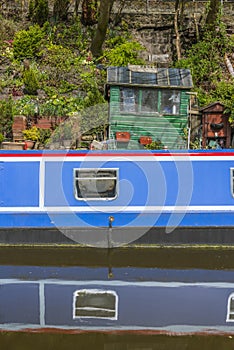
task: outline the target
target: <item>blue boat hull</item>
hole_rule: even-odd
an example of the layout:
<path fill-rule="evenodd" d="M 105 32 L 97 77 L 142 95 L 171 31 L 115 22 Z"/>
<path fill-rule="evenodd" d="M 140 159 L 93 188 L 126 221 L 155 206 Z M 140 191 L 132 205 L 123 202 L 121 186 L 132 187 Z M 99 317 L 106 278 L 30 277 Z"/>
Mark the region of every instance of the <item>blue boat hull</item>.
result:
<path fill-rule="evenodd" d="M 234 151 L 222 150 L 224 151 L 183 151 L 179 152 L 159 151 L 99 151 L 85 152 L 79 151 L 61 152 L 57 151 L 43 152 L 36 151 L 0 152 L 0 244 L 74 244 L 110 248 L 122 245 L 144 244 L 234 244 L 234 238 Z"/>

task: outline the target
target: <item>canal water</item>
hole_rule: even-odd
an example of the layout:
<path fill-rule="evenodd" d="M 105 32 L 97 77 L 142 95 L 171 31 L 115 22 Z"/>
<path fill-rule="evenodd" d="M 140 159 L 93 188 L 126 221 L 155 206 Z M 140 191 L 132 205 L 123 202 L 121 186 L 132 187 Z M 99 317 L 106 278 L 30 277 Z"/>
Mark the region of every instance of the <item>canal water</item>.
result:
<path fill-rule="evenodd" d="M 177 283 L 184 281 L 189 284 L 198 282 L 224 284 L 234 282 L 234 249 L 184 248 L 149 248 L 145 249 L 125 248 L 107 250 L 90 248 L 0 247 L 0 349 L 6 350 L 10 349 L 25 350 L 30 349 L 39 350 L 46 349 L 66 350 L 70 349 L 121 350 L 156 350 L 213 349 L 234 349 L 234 334 L 226 332 L 220 332 L 209 334 L 203 331 L 196 334 L 168 332 L 155 334 L 149 330 L 144 332 L 130 331 L 124 328 L 122 332 L 118 330 L 106 328 L 103 329 L 84 327 L 79 330 L 73 327 L 71 323 L 64 327 L 66 323 L 66 309 L 58 310 L 57 297 L 60 304 L 66 304 L 67 291 L 75 281 L 80 281 L 83 286 L 100 281 L 109 285 L 121 283 L 125 285 L 148 283 Z M 50 298 L 44 302 L 42 310 L 38 305 L 37 294 L 42 295 L 43 288 Z M 62 281 L 64 293 L 56 294 L 54 287 Z M 42 319 L 51 320 L 50 328 Z M 52 297 L 49 296 L 49 287 L 54 291 Z M 149 321 L 152 317 L 149 311 L 148 317 Z M 135 293 L 139 292 L 135 288 Z M 132 298 L 136 297 L 132 293 Z M 49 305 L 53 306 L 49 310 Z"/>

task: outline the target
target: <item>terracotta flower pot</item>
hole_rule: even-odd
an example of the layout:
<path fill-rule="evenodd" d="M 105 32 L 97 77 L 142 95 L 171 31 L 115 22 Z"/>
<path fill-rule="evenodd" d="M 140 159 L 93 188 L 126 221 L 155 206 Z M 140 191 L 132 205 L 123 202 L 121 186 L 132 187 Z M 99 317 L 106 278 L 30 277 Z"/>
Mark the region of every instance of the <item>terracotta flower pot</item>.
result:
<path fill-rule="evenodd" d="M 25 149 L 33 149 L 35 145 L 35 141 L 31 140 L 25 140 Z"/>

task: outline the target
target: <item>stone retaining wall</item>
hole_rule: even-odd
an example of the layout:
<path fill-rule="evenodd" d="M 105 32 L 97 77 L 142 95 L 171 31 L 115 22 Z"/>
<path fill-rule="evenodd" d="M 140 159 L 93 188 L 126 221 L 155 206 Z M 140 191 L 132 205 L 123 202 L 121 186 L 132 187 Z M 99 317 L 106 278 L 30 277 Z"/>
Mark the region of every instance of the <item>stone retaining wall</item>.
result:
<path fill-rule="evenodd" d="M 175 53 L 175 44 L 174 46 L 175 34 L 174 27 L 175 1 L 171 0 L 125 0 L 124 7 L 121 13 L 121 19 L 124 19 L 128 24 L 133 36 L 145 46 L 144 58 L 148 61 L 152 61 L 161 66 L 168 66 L 172 60 Z M 184 26 L 182 34 L 182 40 L 188 43 L 195 40 L 195 23 L 202 23 L 204 16 L 207 1 L 187 0 L 184 6 Z M 4 17 L 14 16 L 17 18 L 27 18 L 29 0 L 3 0 L 0 4 L 0 9 Z M 223 0 L 223 19 L 227 26 L 229 35 L 234 33 L 234 24 L 233 20 L 234 12 L 234 0 Z M 123 0 L 116 0 L 113 10 L 114 14 L 118 13 Z M 73 12 L 74 0 L 71 3 L 70 11 Z M 53 5 L 53 1 L 49 1 L 51 12 Z"/>

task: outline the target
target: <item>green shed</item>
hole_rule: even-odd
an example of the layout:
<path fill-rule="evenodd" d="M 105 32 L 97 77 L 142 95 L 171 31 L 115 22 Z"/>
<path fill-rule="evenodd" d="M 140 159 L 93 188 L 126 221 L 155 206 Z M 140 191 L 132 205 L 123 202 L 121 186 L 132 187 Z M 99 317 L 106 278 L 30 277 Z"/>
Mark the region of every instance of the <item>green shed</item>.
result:
<path fill-rule="evenodd" d="M 116 139 L 117 148 L 141 148 L 153 141 L 157 141 L 164 147 L 171 149 L 182 149 L 187 148 L 187 144 L 184 131 L 188 126 L 190 91 L 193 86 L 190 70 L 186 69 L 162 68 L 156 68 L 130 65 L 127 67 L 108 67 L 107 72 L 107 78 L 106 93 L 109 103 L 109 139 Z"/>

